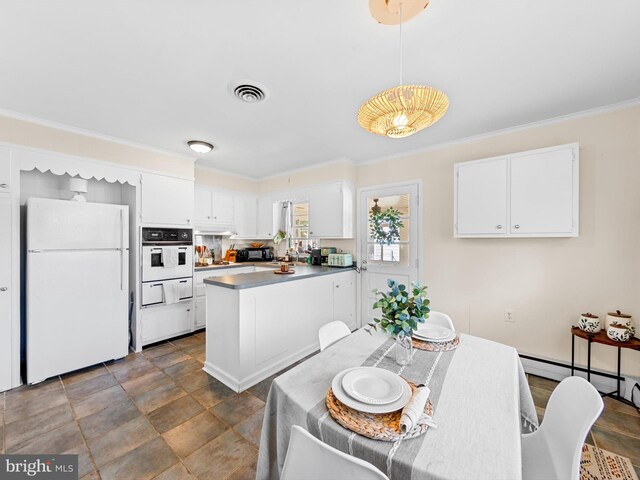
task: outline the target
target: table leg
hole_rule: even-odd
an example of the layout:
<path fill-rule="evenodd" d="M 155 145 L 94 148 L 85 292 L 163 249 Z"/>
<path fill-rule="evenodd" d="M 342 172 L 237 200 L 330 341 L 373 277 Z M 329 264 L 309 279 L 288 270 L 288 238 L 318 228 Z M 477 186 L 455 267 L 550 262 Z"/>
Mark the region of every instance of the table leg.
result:
<path fill-rule="evenodd" d="M 575 348 L 575 335 L 572 334 L 572 346 L 571 350 L 572 354 L 571 359 L 571 376 L 575 375 L 574 374 L 574 368 Z"/>
<path fill-rule="evenodd" d="M 590 383 L 591 365 L 591 346 L 592 342 L 590 336 L 588 339 L 588 356 L 587 375 L 587 379 Z"/>
<path fill-rule="evenodd" d="M 618 350 L 617 361 L 617 388 L 616 393 L 618 398 L 620 398 L 620 390 L 621 370 L 621 348 L 619 347 L 616 349 Z"/>

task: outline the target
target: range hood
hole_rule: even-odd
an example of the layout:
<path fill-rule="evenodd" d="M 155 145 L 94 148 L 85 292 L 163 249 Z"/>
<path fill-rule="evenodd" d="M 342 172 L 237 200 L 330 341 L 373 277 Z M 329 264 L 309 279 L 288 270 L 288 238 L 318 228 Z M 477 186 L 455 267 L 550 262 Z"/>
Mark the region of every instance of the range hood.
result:
<path fill-rule="evenodd" d="M 209 226 L 205 227 L 197 227 L 197 225 L 194 229 L 194 235 L 200 235 L 200 236 L 204 235 L 213 236 L 230 237 L 238 233 L 229 229 L 219 228 Z"/>

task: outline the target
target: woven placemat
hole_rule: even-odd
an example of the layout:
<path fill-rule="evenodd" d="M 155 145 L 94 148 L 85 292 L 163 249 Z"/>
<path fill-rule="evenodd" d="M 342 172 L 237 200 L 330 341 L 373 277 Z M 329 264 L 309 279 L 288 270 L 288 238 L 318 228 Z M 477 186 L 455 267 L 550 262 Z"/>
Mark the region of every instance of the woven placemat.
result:
<path fill-rule="evenodd" d="M 409 439 L 417 437 L 426 433 L 428 426 L 419 424 L 410 431 L 405 434 L 401 432 L 399 423 L 401 417 L 402 409 L 393 412 L 382 414 L 375 414 L 362 412 L 351 408 L 340 402 L 335 396 L 331 388 L 329 389 L 326 399 L 326 405 L 332 418 L 340 425 L 349 430 L 361 435 L 372 439 L 392 442 L 401 439 Z M 427 415 L 433 416 L 433 406 L 430 400 L 428 400 L 424 410 Z M 414 384 L 408 382 L 411 387 L 413 392 L 416 388 Z"/>
<path fill-rule="evenodd" d="M 453 350 L 459 346 L 460 342 L 460 338 L 457 334 L 454 339 L 448 342 L 430 342 L 422 341 L 412 338 L 412 343 L 414 347 L 421 350 L 430 351 L 448 351 Z"/>

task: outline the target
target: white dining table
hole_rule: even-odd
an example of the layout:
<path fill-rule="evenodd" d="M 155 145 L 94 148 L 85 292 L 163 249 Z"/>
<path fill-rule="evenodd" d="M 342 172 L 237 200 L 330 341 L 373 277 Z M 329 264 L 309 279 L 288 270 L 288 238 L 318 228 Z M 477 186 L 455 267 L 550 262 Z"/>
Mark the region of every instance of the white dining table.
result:
<path fill-rule="evenodd" d="M 324 401 L 334 376 L 344 369 L 366 364 L 394 369 L 394 342 L 384 333 L 369 333 L 362 328 L 275 379 L 272 384 L 265 409 L 256 479 L 279 479 L 286 453 L 292 425 L 299 425 L 332 446 L 373 463 L 392 480 L 419 479 L 500 479 L 517 480 L 522 477 L 521 433 L 535 430 L 538 424 L 535 407 L 517 351 L 513 347 L 469 335 L 460 334 L 460 344 L 455 350 L 434 356 L 433 352 L 415 351 L 416 356 L 424 355 L 423 362 L 399 371 L 404 376 L 423 375 L 418 370 L 431 370 L 428 378 L 440 376 L 438 385 L 430 385 L 435 402 L 433 419 L 438 427 L 429 429 L 423 436 L 402 442 L 383 442 L 362 437 L 338 425 L 326 411 Z"/>

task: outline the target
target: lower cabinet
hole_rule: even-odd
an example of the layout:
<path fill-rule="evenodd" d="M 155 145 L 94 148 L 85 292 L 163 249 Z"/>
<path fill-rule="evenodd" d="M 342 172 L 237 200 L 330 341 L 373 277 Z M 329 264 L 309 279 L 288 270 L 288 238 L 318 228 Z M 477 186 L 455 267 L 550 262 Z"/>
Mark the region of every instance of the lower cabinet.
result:
<path fill-rule="evenodd" d="M 142 309 L 140 314 L 141 318 L 140 322 L 141 330 L 142 344 L 146 345 L 180 335 L 192 332 L 194 323 L 193 301 L 186 301 L 170 305 L 166 305 L 147 307 Z"/>
<path fill-rule="evenodd" d="M 355 275 L 337 275 L 338 279 L 334 280 L 333 285 L 333 320 L 338 320 L 344 322 L 352 331 L 357 328 L 356 317 L 356 282 Z"/>
<path fill-rule="evenodd" d="M 195 329 L 205 328 L 206 324 L 206 295 L 196 297 L 195 305 L 196 309 L 195 316 Z"/>

